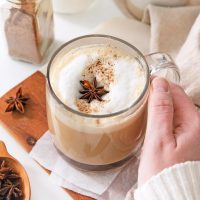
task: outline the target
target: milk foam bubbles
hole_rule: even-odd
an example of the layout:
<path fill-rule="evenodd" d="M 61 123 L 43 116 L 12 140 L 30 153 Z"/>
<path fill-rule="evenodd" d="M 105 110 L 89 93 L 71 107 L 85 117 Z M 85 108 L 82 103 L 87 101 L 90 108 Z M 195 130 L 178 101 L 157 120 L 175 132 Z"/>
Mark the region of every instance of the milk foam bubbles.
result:
<path fill-rule="evenodd" d="M 89 46 L 85 46 L 72 50 L 62 57 L 60 59 L 51 71 L 50 78 L 53 90 L 60 100 L 69 107 L 75 110 L 86 113 L 98 115 L 115 113 L 128 108 L 136 101 L 143 91 L 145 86 L 145 72 L 136 58 L 131 57 L 121 50 L 107 45 L 91 45 Z M 81 95 L 79 92 L 82 88 L 80 84 L 80 80 L 87 80 L 91 82 L 94 78 L 96 77 L 98 86 L 103 86 L 110 92 L 102 97 L 103 101 L 93 100 L 90 104 L 85 100 L 79 99 Z"/>

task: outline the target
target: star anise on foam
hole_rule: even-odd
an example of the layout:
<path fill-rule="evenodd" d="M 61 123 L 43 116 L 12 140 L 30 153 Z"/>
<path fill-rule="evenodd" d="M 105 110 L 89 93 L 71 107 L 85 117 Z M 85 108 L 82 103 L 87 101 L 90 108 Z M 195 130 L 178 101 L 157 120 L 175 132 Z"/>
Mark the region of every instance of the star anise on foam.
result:
<path fill-rule="evenodd" d="M 97 87 L 97 82 L 96 77 L 94 78 L 92 83 L 86 80 L 80 81 L 80 83 L 83 88 L 83 90 L 79 91 L 82 95 L 80 98 L 81 99 L 86 99 L 88 102 L 89 103 L 93 100 L 95 99 L 99 101 L 103 101 L 102 96 L 110 92 L 106 90 L 105 91 L 104 86 L 101 86 Z"/>
<path fill-rule="evenodd" d="M 6 102 L 8 105 L 5 111 L 6 112 L 11 112 L 16 110 L 17 111 L 21 113 L 24 113 L 25 110 L 24 107 L 29 99 L 28 97 L 22 94 L 22 88 L 20 87 L 16 93 L 16 96 L 14 97 L 9 97 L 6 101 Z"/>

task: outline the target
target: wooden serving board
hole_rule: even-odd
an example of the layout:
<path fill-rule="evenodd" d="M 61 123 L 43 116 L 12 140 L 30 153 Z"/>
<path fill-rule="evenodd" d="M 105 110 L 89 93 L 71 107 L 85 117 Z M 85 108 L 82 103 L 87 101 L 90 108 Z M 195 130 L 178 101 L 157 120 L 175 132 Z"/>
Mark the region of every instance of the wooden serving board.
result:
<path fill-rule="evenodd" d="M 0 98 L 0 121 L 5 128 L 9 130 L 8 132 L 23 146 L 25 150 L 29 153 L 37 141 L 48 129 L 47 118 L 46 113 L 45 86 L 46 82 L 45 77 L 41 72 L 38 71 L 32 75 L 19 84 L 13 88 Z M 15 96 L 16 92 L 21 86 L 23 94 L 27 94 L 30 98 L 25 108 L 25 113 L 21 114 L 17 112 L 7 113 L 5 111 L 7 104 L 5 100 L 12 96 Z M 82 195 L 66 189 L 66 190 L 74 200 L 92 200 L 92 198 L 88 197 Z M 45 170 L 49 173 L 51 172 Z"/>

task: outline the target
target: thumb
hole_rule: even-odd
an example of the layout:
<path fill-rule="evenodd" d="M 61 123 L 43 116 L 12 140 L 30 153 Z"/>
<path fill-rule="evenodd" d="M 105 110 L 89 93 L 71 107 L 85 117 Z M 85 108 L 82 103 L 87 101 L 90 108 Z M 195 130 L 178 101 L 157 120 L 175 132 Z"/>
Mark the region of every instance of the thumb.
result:
<path fill-rule="evenodd" d="M 174 115 L 173 100 L 172 95 L 170 91 L 170 88 L 168 83 L 165 79 L 161 78 L 154 78 L 152 82 L 152 86 L 149 98 L 148 105 L 148 110 L 147 131 L 147 138 L 150 137 L 151 141 L 153 138 L 160 141 L 171 139 L 169 140 L 174 139 L 173 134 L 173 113 Z"/>

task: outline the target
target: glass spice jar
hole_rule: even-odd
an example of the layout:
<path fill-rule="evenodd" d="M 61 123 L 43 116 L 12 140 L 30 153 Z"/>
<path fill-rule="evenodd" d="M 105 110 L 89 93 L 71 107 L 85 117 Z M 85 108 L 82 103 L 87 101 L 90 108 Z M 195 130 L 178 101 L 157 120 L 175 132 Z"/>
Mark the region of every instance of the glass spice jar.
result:
<path fill-rule="evenodd" d="M 36 64 L 40 64 L 43 60 L 46 51 L 53 41 L 54 37 L 54 28 L 53 17 L 52 4 L 51 0 L 6 0 L 3 5 L 1 5 L 2 10 L 4 18 L 4 25 L 5 37 L 7 42 L 9 55 L 13 58 L 32 63 Z"/>

